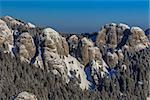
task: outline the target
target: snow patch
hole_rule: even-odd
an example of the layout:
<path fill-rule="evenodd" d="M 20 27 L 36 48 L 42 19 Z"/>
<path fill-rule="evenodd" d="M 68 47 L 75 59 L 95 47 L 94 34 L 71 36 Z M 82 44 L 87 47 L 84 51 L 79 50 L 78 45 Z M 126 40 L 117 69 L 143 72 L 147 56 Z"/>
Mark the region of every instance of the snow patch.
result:
<path fill-rule="evenodd" d="M 120 26 L 124 29 L 130 29 L 130 27 L 126 24 L 120 23 L 119 26 Z"/>
<path fill-rule="evenodd" d="M 30 28 L 34 28 L 37 27 L 33 24 L 29 22 L 27 24 Z"/>
<path fill-rule="evenodd" d="M 70 55 L 69 54 L 67 58 L 65 55 L 64 61 L 67 67 L 68 71 L 68 76 L 71 77 L 75 77 L 69 72 L 73 71 L 74 73 L 74 70 L 76 74 L 74 75 L 81 80 L 81 83 L 79 84 L 81 89 L 84 89 L 82 90 L 87 89 L 88 89 L 90 84 L 88 80 L 86 79 L 86 75 L 84 71 L 84 66 L 81 64 L 80 64 L 78 60 Z"/>
<path fill-rule="evenodd" d="M 131 30 L 132 34 L 133 33 L 136 31 L 145 32 L 139 27 L 132 27 Z"/>

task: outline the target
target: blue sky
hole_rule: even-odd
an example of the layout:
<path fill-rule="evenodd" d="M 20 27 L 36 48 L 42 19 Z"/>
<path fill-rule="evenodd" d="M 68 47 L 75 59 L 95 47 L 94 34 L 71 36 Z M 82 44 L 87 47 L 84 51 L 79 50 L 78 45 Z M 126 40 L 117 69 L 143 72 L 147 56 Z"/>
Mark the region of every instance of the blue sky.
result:
<path fill-rule="evenodd" d="M 125 23 L 130 25 L 128 26 L 139 26 L 144 29 L 144 30 L 150 26 L 149 21 L 150 12 L 149 9 L 149 0 L 75 0 L 44 0 L 0 0 L 0 16 L 3 16 L 8 15 L 28 22 L 28 21 L 33 23 L 39 26 L 50 27 L 52 27 L 57 30 L 61 32 L 73 33 L 90 32 L 94 32 L 99 30 L 101 26 L 106 24 L 107 23 L 115 22 L 116 23 Z"/>

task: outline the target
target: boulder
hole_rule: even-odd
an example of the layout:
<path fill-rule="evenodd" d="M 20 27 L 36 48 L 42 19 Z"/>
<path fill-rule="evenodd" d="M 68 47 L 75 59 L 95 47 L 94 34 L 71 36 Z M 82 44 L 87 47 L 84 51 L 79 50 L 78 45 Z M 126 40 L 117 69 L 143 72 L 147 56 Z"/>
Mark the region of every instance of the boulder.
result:
<path fill-rule="evenodd" d="M 18 94 L 18 96 L 13 100 L 38 100 L 36 96 L 33 94 L 25 91 Z"/>

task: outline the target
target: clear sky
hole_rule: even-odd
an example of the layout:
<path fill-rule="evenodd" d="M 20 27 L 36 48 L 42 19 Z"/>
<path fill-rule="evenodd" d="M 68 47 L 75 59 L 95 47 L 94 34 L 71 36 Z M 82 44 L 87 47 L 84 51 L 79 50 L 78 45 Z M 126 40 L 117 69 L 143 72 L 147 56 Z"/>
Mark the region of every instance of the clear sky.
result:
<path fill-rule="evenodd" d="M 11 16 L 15 18 L 22 19 L 22 20 L 27 22 L 31 22 L 36 25 L 41 26 L 43 26 L 52 27 L 58 31 L 63 32 L 73 33 L 90 32 L 94 32 L 99 30 L 101 26 L 106 24 L 107 23 L 115 22 L 116 23 L 125 23 L 129 25 L 130 26 L 139 26 L 144 29 L 144 30 L 150 26 L 149 21 L 150 14 L 149 7 L 149 0 L 75 0 L 24 0 L 0 0 L 0 16 L 4 16 L 7 15 Z"/>

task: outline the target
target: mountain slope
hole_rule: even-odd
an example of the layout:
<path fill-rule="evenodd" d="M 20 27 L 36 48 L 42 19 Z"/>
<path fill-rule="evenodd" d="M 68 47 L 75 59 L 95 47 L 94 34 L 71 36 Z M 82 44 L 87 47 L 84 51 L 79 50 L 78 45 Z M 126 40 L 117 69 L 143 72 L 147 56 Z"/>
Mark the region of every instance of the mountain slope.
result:
<path fill-rule="evenodd" d="M 145 100 L 150 94 L 149 86 L 150 82 L 149 78 L 150 64 L 149 65 L 150 55 L 149 40 L 142 29 L 138 27 L 130 27 L 125 24 L 117 24 L 113 23 L 107 24 L 102 27 L 99 32 L 91 34 L 71 35 L 62 36 L 56 31 L 51 28 L 40 28 L 30 23 L 26 23 L 8 16 L 7 16 L 0 19 L 0 41 L 1 67 L 0 65 L 1 73 L 0 84 L 1 88 L 0 93 L 0 97 L 3 99 L 10 99 L 15 98 L 18 94 L 18 97 L 27 95 L 34 94 L 37 99 L 43 99 L 45 100 L 50 99 L 58 100 L 69 99 L 84 100 L 82 99 L 96 100 L 103 99 L 101 100 L 112 99 L 118 100 L 123 99 L 136 99 Z M 27 94 L 25 91 L 30 92 Z"/>

